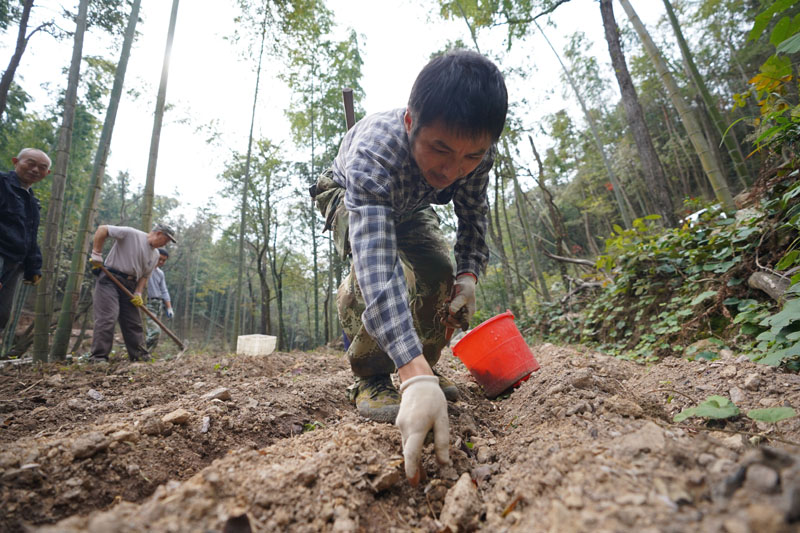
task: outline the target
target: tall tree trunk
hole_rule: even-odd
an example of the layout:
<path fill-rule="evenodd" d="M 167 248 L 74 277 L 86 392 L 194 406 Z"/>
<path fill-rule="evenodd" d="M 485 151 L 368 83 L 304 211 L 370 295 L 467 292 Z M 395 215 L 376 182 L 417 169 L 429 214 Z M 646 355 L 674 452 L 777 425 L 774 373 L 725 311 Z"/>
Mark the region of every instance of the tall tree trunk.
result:
<path fill-rule="evenodd" d="M 93 167 L 90 189 L 87 193 L 79 225 L 72 257 L 70 274 L 67 281 L 58 323 L 51 350 L 51 359 L 61 359 L 65 357 L 71 332 L 74 313 L 86 268 L 88 247 L 99 195 L 102 186 L 106 163 L 116 116 L 122 92 L 127 65 L 135 34 L 141 0 L 134 0 L 125 33 L 119 62 L 116 71 L 106 115 L 102 129 Z"/>
<path fill-rule="evenodd" d="M 577 98 L 590 129 L 595 144 L 602 158 L 606 172 L 611 183 L 619 212 L 626 228 L 630 229 L 632 225 L 630 216 L 624 204 L 622 193 L 622 186 L 613 170 L 600 137 L 596 123 L 594 119 L 589 112 L 585 102 L 578 89 L 577 85 L 555 49 L 538 23 L 534 19 L 534 23 L 557 58 L 566 78 Z"/>
<path fill-rule="evenodd" d="M 26 35 L 30 13 L 34 4 L 34 0 L 25 0 L 23 6 L 19 24 L 18 32 L 15 49 L 12 55 L 7 68 L 0 79 L 0 119 L 6 108 L 8 93 L 16 71 L 26 48 L 30 36 Z"/>
<path fill-rule="evenodd" d="M 724 174 L 713 156 L 708 141 L 703 134 L 697 119 L 690 108 L 681 96 L 677 85 L 659 51 L 649 34 L 628 0 L 619 0 L 641 40 L 663 83 L 669 94 L 671 100 L 680 116 L 705 172 L 718 200 L 725 211 L 731 212 L 735 210 L 735 205 Z"/>
<path fill-rule="evenodd" d="M 612 0 L 600 0 L 600 8 L 604 25 L 607 44 L 622 97 L 622 101 L 637 148 L 644 172 L 645 181 L 649 190 L 657 212 L 662 218 L 665 226 L 672 227 L 677 226 L 677 219 L 663 169 L 655 149 L 631 78 L 620 42 L 618 28 L 614 17 Z"/>
<path fill-rule="evenodd" d="M 259 332 L 264 335 L 268 334 L 269 306 L 269 288 L 267 278 L 266 266 L 264 263 L 264 249 L 257 251 L 257 268 L 259 279 L 261 295 L 262 295 L 260 303 L 261 311 Z"/>
<path fill-rule="evenodd" d="M 516 309 L 516 300 L 511 273 L 511 268 L 505 248 L 502 227 L 500 223 L 500 212 L 502 209 L 502 199 L 500 193 L 502 186 L 502 180 L 501 173 L 495 170 L 495 193 L 493 230 L 491 235 L 497 249 L 497 253 L 501 261 L 502 267 L 502 274 L 507 302 L 512 309 Z"/>
<path fill-rule="evenodd" d="M 152 224 L 152 215 L 154 199 L 154 185 L 161 131 L 164 112 L 171 51 L 173 44 L 179 0 L 173 0 L 172 7 L 168 29 L 168 33 L 155 109 L 153 128 L 152 132 L 143 201 L 141 229 L 146 232 L 150 231 Z"/>
<path fill-rule="evenodd" d="M 84 36 L 87 24 L 88 0 L 81 0 L 78 10 L 72 55 L 68 76 L 68 82 L 64 100 L 64 107 L 62 123 L 60 128 L 51 188 L 51 193 L 45 226 L 43 249 L 43 263 L 42 270 L 43 278 L 37 288 L 35 308 L 33 354 L 34 361 L 46 362 L 49 354 L 49 336 L 52 317 L 56 283 L 55 268 L 56 260 L 59 254 L 58 242 L 59 232 L 59 223 L 62 217 L 67 170 L 69 161 L 82 54 Z"/>
<path fill-rule="evenodd" d="M 226 350 L 231 351 L 231 336 L 229 332 L 230 313 L 233 302 L 233 298 L 228 289 L 226 292 L 226 298 L 222 332 L 223 346 Z M 232 348 L 235 350 L 235 341 Z"/>
<path fill-rule="evenodd" d="M 514 184 L 515 202 L 516 212 L 522 226 L 531 261 L 532 273 L 534 278 L 537 279 L 541 293 L 545 301 L 550 301 L 551 297 L 544 277 L 542 267 L 539 260 L 540 256 L 537 243 L 533 237 L 528 218 L 524 212 L 523 205 L 524 194 L 520 186 L 515 167 L 513 163 L 508 145 L 507 139 L 504 137 L 503 142 L 506 155 L 510 162 L 510 173 Z"/>
<path fill-rule="evenodd" d="M 752 180 L 752 175 L 745 164 L 738 144 L 734 136 L 724 135 L 727 128 L 724 120 L 717 107 L 716 102 L 709 90 L 694 61 L 693 56 L 684 37 L 679 23 L 669 0 L 663 0 L 667 13 L 688 71 L 693 82 L 704 102 L 714 124 L 717 134 L 725 145 L 733 164 L 734 169 L 744 189 Z M 711 147 L 716 149 L 718 143 L 712 142 Z"/>
<path fill-rule="evenodd" d="M 240 329 L 244 259 L 244 238 L 246 223 L 247 203 L 250 184 L 250 166 L 252 151 L 253 132 L 256 112 L 265 39 L 266 33 L 267 12 L 262 23 L 262 33 L 253 101 L 245 167 L 245 176 L 242 188 L 242 201 L 240 213 L 240 222 L 238 246 L 238 269 L 234 310 L 234 338 L 242 333 Z"/>
<path fill-rule="evenodd" d="M 503 192 L 501 189 L 501 197 L 503 210 L 503 214 L 505 225 L 509 240 L 514 268 L 516 276 L 520 300 L 520 306 L 516 311 L 523 311 L 526 309 L 525 292 L 521 271 L 520 260 L 518 256 L 516 243 L 515 242 L 509 221 L 508 212 Z M 508 161 L 508 165 L 510 165 L 511 161 Z"/>
<path fill-rule="evenodd" d="M 533 140 L 529 134 L 528 138 L 537 163 L 539 172 L 537 176 L 537 181 L 547 205 L 555 233 L 556 247 L 556 255 L 563 256 L 567 256 L 566 247 L 567 232 L 563 222 L 563 218 L 557 206 L 555 205 L 552 194 L 546 187 L 544 179 L 544 171 L 542 162 Z M 563 262 L 558 262 L 559 268 L 565 289 L 569 287 L 569 280 L 567 274 L 566 267 Z"/>

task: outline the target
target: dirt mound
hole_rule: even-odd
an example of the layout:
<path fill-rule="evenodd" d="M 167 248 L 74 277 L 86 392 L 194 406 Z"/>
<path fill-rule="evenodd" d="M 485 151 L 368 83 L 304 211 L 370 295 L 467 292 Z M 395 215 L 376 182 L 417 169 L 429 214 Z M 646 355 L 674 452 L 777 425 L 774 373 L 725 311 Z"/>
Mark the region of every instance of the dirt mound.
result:
<path fill-rule="evenodd" d="M 800 455 L 793 443 L 800 442 L 800 422 L 796 417 L 773 425 L 757 424 L 743 416 L 708 427 L 698 420 L 672 424 L 672 415 L 712 394 L 732 397 L 744 413 L 750 408 L 800 404 L 800 378 L 729 356 L 712 364 L 673 359 L 651 366 L 638 365 L 581 349 L 542 345 L 533 348 L 542 368 L 509 397 L 489 402 L 460 362 L 447 353 L 440 369 L 461 389 L 462 399 L 450 406 L 452 466 L 438 467 L 428 446 L 423 464 L 429 479 L 414 490 L 404 480 L 399 433 L 393 426 L 368 422 L 357 416 L 343 394 L 351 376 L 341 352 L 275 354 L 264 358 L 188 355 L 177 361 L 97 367 L 0 368 L 0 480 L 0 530 L 20 531 L 29 523 L 44 531 L 249 531 L 447 531 L 717 531 L 730 533 L 795 531 L 800 523 Z"/>

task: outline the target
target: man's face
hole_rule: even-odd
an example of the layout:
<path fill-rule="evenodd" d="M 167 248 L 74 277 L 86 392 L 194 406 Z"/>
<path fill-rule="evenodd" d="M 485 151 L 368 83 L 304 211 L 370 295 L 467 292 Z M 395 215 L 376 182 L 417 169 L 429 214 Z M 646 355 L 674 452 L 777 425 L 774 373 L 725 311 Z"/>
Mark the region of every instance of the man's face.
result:
<path fill-rule="evenodd" d="M 159 259 L 158 260 L 157 265 L 159 268 L 163 266 L 165 263 L 167 259 L 167 257 L 163 255 L 159 255 Z"/>
<path fill-rule="evenodd" d="M 152 231 L 148 237 L 148 241 L 152 248 L 160 248 L 164 246 L 171 241 L 167 235 L 160 231 Z"/>
<path fill-rule="evenodd" d="M 476 138 L 471 138 L 458 135 L 438 121 L 427 126 L 420 128 L 412 140 L 411 154 L 421 171 L 426 182 L 437 190 L 445 189 L 459 179 L 464 177 L 475 169 L 491 146 L 491 135 L 487 133 Z M 407 132 L 411 133 L 413 124 L 410 112 L 406 111 L 404 122 Z"/>
<path fill-rule="evenodd" d="M 43 152 L 36 150 L 28 150 L 20 154 L 20 158 L 12 157 L 12 163 L 21 183 L 25 187 L 29 187 L 45 178 L 50 172 L 50 160 Z"/>

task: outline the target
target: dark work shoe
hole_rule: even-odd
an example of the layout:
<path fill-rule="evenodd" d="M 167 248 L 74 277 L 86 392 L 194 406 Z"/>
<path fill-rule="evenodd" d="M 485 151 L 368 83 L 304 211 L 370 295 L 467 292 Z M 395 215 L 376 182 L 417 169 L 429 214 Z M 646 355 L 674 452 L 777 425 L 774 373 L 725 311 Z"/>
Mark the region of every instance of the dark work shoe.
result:
<path fill-rule="evenodd" d="M 439 385 L 443 392 L 447 401 L 454 402 L 458 401 L 460 397 L 459 391 L 454 383 L 450 380 L 436 371 L 433 373 L 438 377 L 439 381 Z"/>
<path fill-rule="evenodd" d="M 356 405 L 359 414 L 371 420 L 379 422 L 394 423 L 399 410 L 401 397 L 398 391 L 393 384 L 389 375 L 385 374 L 363 378 L 356 378 L 356 383 L 348 389 L 351 401 Z"/>

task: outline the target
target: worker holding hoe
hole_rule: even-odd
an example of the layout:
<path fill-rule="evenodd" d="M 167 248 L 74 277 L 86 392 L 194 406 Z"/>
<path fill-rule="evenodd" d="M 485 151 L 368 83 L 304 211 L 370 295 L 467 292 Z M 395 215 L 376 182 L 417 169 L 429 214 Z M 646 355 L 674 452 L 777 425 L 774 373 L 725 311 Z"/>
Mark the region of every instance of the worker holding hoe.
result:
<path fill-rule="evenodd" d="M 93 268 L 98 274 L 93 297 L 93 304 L 95 321 L 92 343 L 90 362 L 95 363 L 107 362 L 112 348 L 115 324 L 118 320 L 130 361 L 146 360 L 149 354 L 145 346 L 142 322 L 138 308 L 144 305 L 142 294 L 149 276 L 156 266 L 160 256 L 158 249 L 170 242 L 176 242 L 174 230 L 165 224 L 158 224 L 148 233 L 130 227 L 106 225 L 99 226 L 94 235 L 90 261 Z M 104 262 L 102 252 L 104 243 L 109 236 L 116 240 Z M 132 299 L 107 276 L 112 274 L 132 295 Z"/>
<path fill-rule="evenodd" d="M 459 392 L 453 383 L 432 371 L 447 341 L 446 330 L 462 326 L 474 314 L 476 283 L 489 258 L 486 241 L 488 173 L 493 164 L 494 146 L 503 131 L 507 110 L 507 91 L 501 71 L 481 54 L 457 49 L 431 60 L 420 72 L 412 88 L 407 107 L 364 117 L 345 136 L 332 167 L 323 173 L 311 191 L 343 258 L 352 253 L 352 268 L 338 290 L 337 305 L 345 333 L 351 341 L 347 355 L 357 382 L 349 390 L 359 413 L 372 420 L 395 423 L 401 431 L 406 475 L 413 486 L 421 479 L 420 457 L 426 434 L 433 428 L 436 455 L 440 463 L 449 463 L 449 426 L 446 400 L 456 400 Z M 455 277 L 449 247 L 431 204 L 446 204 L 452 201 L 458 222 L 455 250 Z M 389 377 L 396 369 L 401 384 L 399 393 Z"/>

